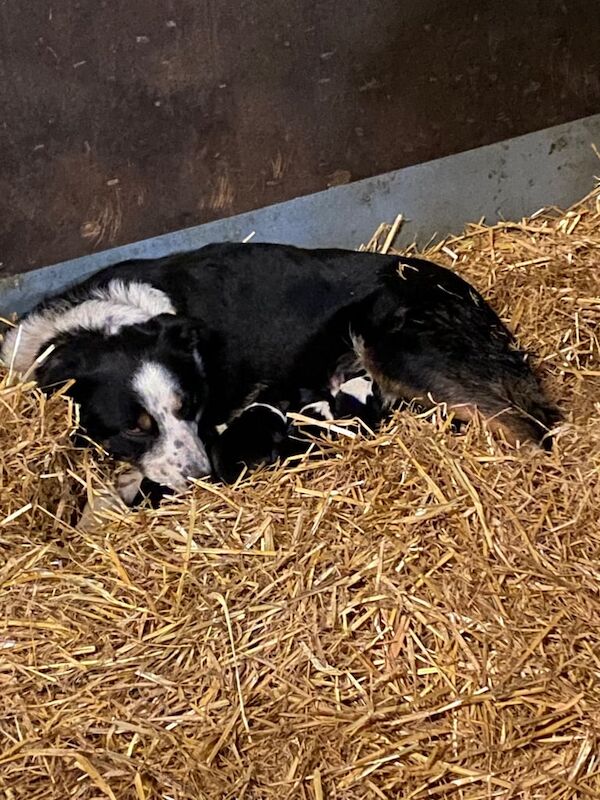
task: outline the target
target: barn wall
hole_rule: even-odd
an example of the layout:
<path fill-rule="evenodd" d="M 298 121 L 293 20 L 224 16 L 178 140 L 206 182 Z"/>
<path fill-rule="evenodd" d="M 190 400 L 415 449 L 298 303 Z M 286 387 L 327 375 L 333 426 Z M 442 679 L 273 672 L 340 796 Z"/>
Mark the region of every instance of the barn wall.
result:
<path fill-rule="evenodd" d="M 102 0 L 8 0 L 0 5 L 0 276 L 5 276 L 228 216 L 582 117 L 600 110 L 600 19 L 596 3 L 585 0 L 455 0 L 319 0 L 132 0 L 118 4 Z"/>

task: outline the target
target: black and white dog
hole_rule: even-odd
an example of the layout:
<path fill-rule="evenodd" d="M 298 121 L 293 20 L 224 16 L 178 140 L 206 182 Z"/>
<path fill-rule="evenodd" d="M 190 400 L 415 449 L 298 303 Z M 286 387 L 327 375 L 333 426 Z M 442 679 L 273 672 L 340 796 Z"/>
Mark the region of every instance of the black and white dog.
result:
<path fill-rule="evenodd" d="M 218 433 L 251 404 L 264 404 L 283 411 L 293 409 L 300 386 L 317 397 L 331 397 L 331 391 L 362 368 L 375 383 L 384 402 L 416 401 L 425 407 L 444 402 L 458 420 L 469 421 L 477 412 L 512 440 L 548 442 L 548 432 L 558 417 L 511 335 L 480 295 L 455 273 L 420 259 L 333 250 L 303 250 L 281 245 L 225 243 L 155 260 L 129 261 L 109 267 L 63 295 L 49 299 L 6 334 L 1 354 L 4 364 L 21 373 L 29 371 L 46 391 L 75 379 L 71 394 L 79 404 L 82 429 L 116 458 L 133 463 L 145 478 L 179 492 L 189 479 L 211 474 L 210 451 L 218 452 Z"/>

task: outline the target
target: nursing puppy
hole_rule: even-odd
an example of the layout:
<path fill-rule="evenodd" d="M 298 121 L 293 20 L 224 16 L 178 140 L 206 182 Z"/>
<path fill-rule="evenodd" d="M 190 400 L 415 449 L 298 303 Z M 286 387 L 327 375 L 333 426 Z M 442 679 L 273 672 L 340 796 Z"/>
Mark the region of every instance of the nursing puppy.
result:
<path fill-rule="evenodd" d="M 453 272 L 418 259 L 334 250 L 301 250 L 283 245 L 250 244 L 214 244 L 196 251 L 154 260 L 125 262 L 108 268 L 76 288 L 34 310 L 5 336 L 2 361 L 19 372 L 31 372 L 46 391 L 75 378 L 71 393 L 80 406 L 83 431 L 114 455 L 135 465 L 143 477 L 179 492 L 189 479 L 209 474 L 211 467 L 205 446 L 217 429 L 254 401 L 277 406 L 299 386 L 319 391 L 348 362 L 363 367 L 376 382 L 386 403 L 415 400 L 426 406 L 441 401 L 465 422 L 478 412 L 510 439 L 544 441 L 557 416 L 511 335 L 480 295 Z"/>
<path fill-rule="evenodd" d="M 266 465 L 307 452 L 316 437 L 320 436 L 324 430 L 322 426 L 306 423 L 293 425 L 286 414 L 293 411 L 317 423 L 356 418 L 372 430 L 388 415 L 369 376 L 363 373 L 343 379 L 341 383 L 336 379 L 326 391 L 319 392 L 301 388 L 292 399 L 281 402 L 279 407 L 263 403 L 253 403 L 222 428 L 210 447 L 210 456 L 215 474 L 224 482 L 231 483 L 238 479 L 245 469 L 249 470 L 260 465 Z M 333 431 L 327 426 L 324 431 Z"/>

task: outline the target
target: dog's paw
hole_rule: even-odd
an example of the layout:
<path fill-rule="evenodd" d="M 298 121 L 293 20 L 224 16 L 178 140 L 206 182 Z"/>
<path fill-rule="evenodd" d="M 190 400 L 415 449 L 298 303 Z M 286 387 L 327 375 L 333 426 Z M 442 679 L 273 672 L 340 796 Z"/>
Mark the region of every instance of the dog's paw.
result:
<path fill-rule="evenodd" d="M 132 506 L 140 490 L 144 477 L 140 471 L 135 468 L 131 468 L 124 471 L 118 476 L 116 484 L 117 493 L 126 505 Z"/>
<path fill-rule="evenodd" d="M 120 497 L 109 492 L 105 492 L 94 497 L 92 502 L 87 501 L 80 518 L 76 525 L 76 529 L 81 532 L 90 533 L 102 529 L 105 520 L 104 515 L 108 512 L 120 512 L 125 511 L 126 507 Z"/>

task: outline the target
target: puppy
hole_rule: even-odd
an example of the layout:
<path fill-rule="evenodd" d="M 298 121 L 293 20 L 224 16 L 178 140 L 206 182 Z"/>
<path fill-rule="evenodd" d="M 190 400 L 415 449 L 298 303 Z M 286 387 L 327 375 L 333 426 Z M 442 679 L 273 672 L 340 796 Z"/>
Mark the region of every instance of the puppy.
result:
<path fill-rule="evenodd" d="M 253 403 L 245 409 L 228 424 L 223 429 L 213 442 L 210 451 L 211 462 L 216 476 L 225 483 L 234 483 L 245 469 L 251 469 L 263 464 L 271 464 L 286 454 L 285 443 L 289 434 L 289 423 L 284 412 L 274 406 L 264 403 Z"/>
<path fill-rule="evenodd" d="M 313 440 L 323 433 L 323 427 L 308 423 L 292 425 L 282 409 L 265 403 L 254 403 L 242 411 L 230 424 L 226 426 L 212 444 L 210 455 L 215 473 L 223 482 L 232 483 L 239 478 L 243 471 L 302 454 L 308 450 Z M 321 422 L 357 418 L 372 429 L 376 427 L 387 414 L 377 394 L 371 378 L 363 372 L 347 379 L 334 376 L 328 391 L 318 392 L 304 388 L 299 390 L 294 398 L 281 404 L 289 411 L 297 410 L 300 415 Z"/>

